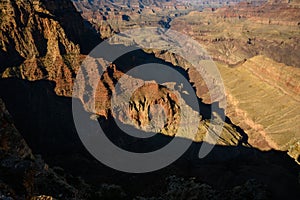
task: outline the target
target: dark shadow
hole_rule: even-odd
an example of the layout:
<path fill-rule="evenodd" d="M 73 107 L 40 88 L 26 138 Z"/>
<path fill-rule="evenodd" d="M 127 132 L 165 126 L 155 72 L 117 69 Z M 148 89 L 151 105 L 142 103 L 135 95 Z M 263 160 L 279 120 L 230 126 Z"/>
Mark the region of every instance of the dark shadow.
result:
<path fill-rule="evenodd" d="M 234 129 L 242 136 L 241 140 L 240 140 L 238 145 L 245 145 L 251 147 L 252 147 L 248 142 L 248 136 L 241 127 L 236 125 L 233 123 L 232 122 L 229 117 L 226 116 L 225 121 L 226 123 L 231 124 Z"/>
<path fill-rule="evenodd" d="M 33 13 L 42 18 L 46 18 L 56 20 L 63 28 L 67 38 L 73 42 L 76 46 L 78 44 L 80 47 L 81 54 L 87 54 L 97 45 L 102 41 L 99 35 L 89 22 L 83 19 L 80 14 L 76 10 L 72 2 L 68 0 L 60 1 L 62 0 L 42 0 L 42 5 L 51 13 L 47 14 L 39 12 Z M 37 57 L 42 57 L 46 55 L 47 51 L 47 40 L 40 31 L 44 31 L 39 29 L 36 25 L 29 25 L 26 23 L 22 23 L 27 21 L 31 13 L 29 13 L 22 7 L 17 6 L 16 1 L 10 1 L 13 5 L 15 14 L 15 21 L 17 24 L 18 29 L 16 34 L 20 34 L 20 37 L 22 37 L 22 30 L 27 26 L 31 26 L 31 32 L 34 39 L 33 40 L 37 49 L 38 53 Z M 7 46 L 5 51 L 0 48 L 0 61 L 1 59 L 0 73 L 4 72 L 5 69 L 9 67 L 19 67 L 23 63 L 26 58 L 18 52 L 15 48 L 16 45 L 14 41 L 13 37 L 10 32 L 3 31 L 4 38 L 7 38 Z M 59 46 L 62 54 L 66 53 L 61 44 Z M 31 55 L 26 55 L 26 52 L 24 56 L 33 56 Z"/>
<path fill-rule="evenodd" d="M 153 191 L 146 191 L 149 185 L 153 188 L 157 188 L 163 191 L 164 187 L 165 178 L 171 175 L 176 175 L 184 177 L 194 177 L 198 180 L 202 181 L 222 190 L 241 184 L 250 179 L 255 179 L 266 185 L 272 196 L 272 199 L 284 199 L 282 198 L 295 199 L 299 193 L 299 187 L 298 178 L 299 168 L 291 158 L 285 152 L 275 151 L 271 151 L 263 152 L 256 149 L 239 146 L 234 147 L 230 146 L 215 146 L 211 152 L 203 159 L 198 159 L 198 154 L 202 143 L 193 143 L 185 154 L 179 158 L 176 162 L 165 168 L 151 173 L 141 174 L 130 174 L 117 171 L 105 166 L 93 158 L 84 148 L 76 132 L 72 116 L 71 106 L 71 98 L 57 96 L 53 90 L 55 86 L 53 82 L 47 81 L 37 81 L 33 82 L 16 79 L 0 79 L 0 96 L 6 104 L 8 110 L 12 115 L 17 128 L 24 137 L 34 153 L 41 154 L 47 163 L 51 166 L 59 166 L 64 167 L 65 171 L 74 175 L 83 177 L 87 182 L 97 186 L 102 183 L 112 183 L 120 185 L 124 188 L 127 193 L 133 196 L 137 194 L 148 193 L 153 195 Z M 148 142 L 144 140 L 129 141 L 128 145 L 130 150 L 139 150 L 136 152 L 146 152 L 154 146 L 157 148 L 169 142 L 172 138 L 158 134 Z M 114 142 L 118 143 L 118 140 L 113 140 L 124 134 L 116 128 L 110 117 L 108 120 L 101 119 L 102 127 L 105 130 L 109 130 L 106 134 L 115 134 L 111 137 Z M 126 147 L 126 144 L 116 144 L 121 146 Z"/>
<path fill-rule="evenodd" d="M 9 45 L 7 51 L 0 49 L 0 57 L 1 63 L 0 70 L 0 74 L 4 72 L 7 68 L 12 67 L 19 66 L 23 63 L 25 59 L 14 49 L 14 44 L 15 44 L 13 40 L 9 40 L 11 41 L 9 43 L 13 45 Z"/>
<path fill-rule="evenodd" d="M 190 81 L 190 78 L 188 72 L 180 66 L 176 66 L 169 62 L 167 62 L 159 58 L 155 57 L 155 55 L 147 53 L 138 47 L 135 46 L 127 47 L 124 45 L 110 45 L 106 44 L 106 46 L 97 47 L 97 49 L 90 54 L 93 57 L 98 58 L 102 58 L 116 65 L 117 70 L 122 71 L 120 72 L 126 73 L 130 70 L 138 66 L 146 64 L 160 64 L 175 70 L 179 73 L 188 81 Z M 198 106 L 200 109 L 200 113 L 203 119 L 211 119 L 211 114 L 212 105 L 203 103 L 201 98 L 198 98 Z M 182 97 L 191 108 L 197 112 L 199 112 L 198 108 L 193 107 L 194 103 L 190 102 L 193 98 L 188 95 L 181 92 Z M 163 82 L 176 82 L 175 88 L 182 84 L 182 90 L 186 90 L 188 86 L 182 83 L 178 83 L 178 79 L 171 77 L 166 77 Z M 216 112 L 224 116 L 224 110 L 219 107 L 217 102 L 213 104 Z M 144 80 L 144 74 L 140 74 L 135 73 L 135 78 L 139 79 L 140 78 Z M 115 55 L 122 54 L 115 60 L 113 60 L 111 55 Z M 196 94 L 196 87 L 193 86 L 193 90 L 194 90 Z M 114 80 L 114 84 L 116 84 L 118 80 Z M 105 52 L 101 50 L 105 48 Z M 129 51 L 128 53 L 122 53 Z M 132 51 L 129 50 L 132 49 Z"/>
<path fill-rule="evenodd" d="M 81 53 L 86 55 L 97 45 L 102 41 L 99 35 L 89 22 L 83 19 L 80 14 L 76 9 L 72 2 L 73 1 L 50 0 L 52 1 L 46 0 L 40 0 L 43 4 L 50 13 L 57 20 L 64 30 L 66 34 L 68 39 L 69 39 L 75 44 L 79 44 L 80 46 Z"/>
<path fill-rule="evenodd" d="M 130 16 L 123 14 L 122 16 L 122 20 L 125 21 L 130 21 Z"/>

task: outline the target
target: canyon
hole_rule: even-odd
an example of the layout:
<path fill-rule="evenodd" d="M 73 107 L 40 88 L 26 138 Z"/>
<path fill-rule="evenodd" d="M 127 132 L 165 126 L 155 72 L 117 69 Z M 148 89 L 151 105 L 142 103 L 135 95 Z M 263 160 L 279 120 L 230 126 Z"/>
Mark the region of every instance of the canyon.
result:
<path fill-rule="evenodd" d="M 246 197 L 253 199 L 277 199 L 288 198 L 293 199 L 299 195 L 299 167 L 294 160 L 299 161 L 300 146 L 299 139 L 299 65 L 299 5 L 298 1 L 281 2 L 268 2 L 261 7 L 250 3 L 242 3 L 223 8 L 194 11 L 193 5 L 175 1 L 147 1 L 151 6 L 142 5 L 137 1 L 130 1 L 129 6 L 121 1 L 75 1 L 75 6 L 69 0 L 31 0 L 13 1 L 7 0 L 0 3 L 1 16 L 0 85 L 0 132 L 1 151 L 0 164 L 0 197 L 18 199 L 42 199 L 48 197 L 58 199 L 183 199 L 189 198 L 220 199 L 242 199 Z M 116 113 L 111 107 L 110 101 L 116 90 L 115 85 L 131 68 L 146 63 L 156 63 L 165 65 L 176 70 L 186 78 L 196 91 L 201 114 L 198 130 L 195 138 L 182 138 L 193 140 L 191 147 L 179 160 L 166 168 L 147 174 L 127 174 L 112 169 L 104 165 L 91 156 L 83 146 L 76 132 L 72 114 L 72 95 L 75 79 L 82 64 L 92 49 L 106 38 L 130 28 L 145 27 L 151 25 L 167 28 L 181 32 L 200 42 L 215 61 L 222 76 L 226 91 L 227 103 L 226 117 L 221 136 L 212 152 L 204 159 L 198 159 L 199 149 L 209 129 L 212 104 L 217 103 L 208 98 L 208 92 L 203 80 L 199 79 L 185 60 L 173 54 L 155 49 L 139 49 L 115 60 L 100 58 L 96 61 L 107 68 L 98 81 L 93 70 L 86 71 L 87 77 L 83 82 L 84 88 L 79 88 L 77 102 L 88 117 L 95 118 L 106 132 L 108 138 L 120 147 L 136 152 L 145 152 L 160 148 L 171 140 L 178 126 L 180 107 L 177 99 L 170 90 L 156 83 L 143 84 L 132 96 L 128 113 Z M 132 126 L 137 129 L 145 128 L 152 120 L 149 116 L 159 112 L 165 113 L 167 120 L 163 129 L 155 130 L 157 134 L 149 141 L 128 137 L 118 127 L 114 120 L 116 116 L 121 123 Z M 87 98 L 84 91 L 94 85 L 96 80 L 95 108 L 89 107 L 91 101 Z M 128 45 L 124 44 L 111 44 L 111 48 L 115 51 Z M 137 45 L 140 38 L 136 38 Z M 147 91 L 154 91 L 151 95 Z"/>
<path fill-rule="evenodd" d="M 299 37 L 298 16 L 300 12 L 299 2 L 270 1 L 265 4 L 258 7 L 249 3 L 241 3 L 235 7 L 221 8 L 213 12 L 208 13 L 192 12 L 186 16 L 175 19 L 171 24 L 172 28 L 190 35 L 202 44 L 210 53 L 212 57 L 217 63 L 225 85 L 227 94 L 227 114 L 235 124 L 239 125 L 246 132 L 249 137 L 249 143 L 254 146 L 261 149 L 268 149 L 272 148 L 285 151 L 288 150 L 290 155 L 297 160 L 299 156 L 297 152 L 299 148 L 299 128 L 294 122 L 299 120 L 298 110 L 299 106 L 299 62 L 297 59 L 300 52 L 298 43 Z M 282 122 L 274 123 L 275 120 L 283 119 Z M 260 138 L 265 138 L 266 142 L 262 142 Z"/>
<path fill-rule="evenodd" d="M 226 89 L 228 106 L 226 113 L 230 119 L 247 133 L 251 145 L 262 150 L 276 149 L 286 151 L 298 162 L 299 154 L 299 126 L 293 122 L 299 120 L 298 110 L 299 106 L 299 56 L 300 52 L 299 43 L 299 15 L 300 5 L 298 1 L 276 1 L 260 2 L 259 7 L 256 1 L 251 2 L 242 2 L 238 4 L 220 8 L 214 10 L 194 11 L 179 14 L 168 23 L 168 27 L 163 26 L 187 35 L 199 42 L 208 52 L 219 68 Z M 185 60 L 176 55 L 158 50 L 143 49 L 146 52 L 152 54 L 159 58 L 188 70 L 189 78 L 198 90 L 197 95 L 206 103 L 212 103 L 207 94 L 207 88 L 201 77 L 195 77 L 193 70 Z M 115 33 L 121 32 L 131 28 L 140 28 L 139 24 L 129 28 L 122 25 L 115 29 Z M 88 12 L 83 12 L 82 16 L 92 22 L 94 18 Z M 134 41 L 140 45 L 143 41 L 135 37 Z M 277 119 L 283 119 L 283 123 L 273 123 Z M 126 23 L 136 24 L 133 19 Z M 110 20 L 97 20 L 104 21 L 111 25 Z M 159 26 L 158 21 L 151 26 Z M 239 83 L 243 81 L 243 87 Z"/>

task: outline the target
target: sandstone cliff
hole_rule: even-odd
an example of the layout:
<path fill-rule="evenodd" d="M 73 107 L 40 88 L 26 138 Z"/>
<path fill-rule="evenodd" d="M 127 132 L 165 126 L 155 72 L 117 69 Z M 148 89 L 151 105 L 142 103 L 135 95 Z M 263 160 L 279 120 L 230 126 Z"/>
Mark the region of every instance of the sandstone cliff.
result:
<path fill-rule="evenodd" d="M 3 77 L 17 77 L 29 80 L 35 80 L 46 79 L 55 81 L 58 84 L 56 90 L 58 94 L 65 95 L 71 95 L 72 80 L 79 65 L 81 59 L 80 54 L 86 54 L 100 41 L 97 35 L 93 34 L 93 32 L 83 21 L 79 13 L 76 12 L 74 7 L 70 1 L 48 1 L 30 0 L 14 1 L 6 0 L 1 2 L 0 6 L 1 14 L 1 26 L 0 30 L 1 46 L 0 53 L 1 65 L 0 72 Z"/>

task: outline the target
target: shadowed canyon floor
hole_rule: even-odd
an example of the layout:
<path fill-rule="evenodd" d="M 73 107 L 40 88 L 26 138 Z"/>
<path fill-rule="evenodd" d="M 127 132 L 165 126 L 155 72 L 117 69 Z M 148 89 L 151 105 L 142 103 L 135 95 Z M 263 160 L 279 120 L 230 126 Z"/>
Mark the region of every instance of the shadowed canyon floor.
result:
<path fill-rule="evenodd" d="M 283 152 L 270 151 L 268 152 L 262 152 L 252 148 L 240 146 L 235 147 L 217 146 L 214 149 L 205 159 L 198 159 L 198 153 L 201 143 L 194 143 L 184 155 L 180 159 L 170 166 L 164 169 L 152 173 L 141 175 L 137 175 L 123 173 L 113 170 L 101 164 L 92 158 L 82 145 L 75 131 L 72 118 L 71 107 L 71 99 L 57 96 L 53 90 L 55 84 L 45 81 L 30 82 L 16 79 L 9 79 L 0 81 L 1 93 L 1 97 L 7 105 L 8 109 L 16 123 L 16 127 L 22 132 L 25 139 L 35 153 L 42 154 L 43 157 L 50 166 L 59 166 L 64 169 L 66 174 L 83 177 L 89 183 L 96 185 L 103 183 L 120 185 L 124 189 L 128 199 L 134 195 L 153 195 L 153 189 L 158 193 L 164 193 L 165 178 L 173 174 L 184 177 L 194 177 L 199 181 L 207 183 L 211 185 L 218 190 L 222 191 L 241 184 L 250 179 L 254 179 L 266 186 L 266 192 L 273 198 L 278 199 L 289 196 L 293 199 L 298 193 L 298 179 L 299 167 Z M 125 137 L 110 118 L 101 123 L 103 128 L 111 139 L 122 147 L 130 150 L 139 152 L 152 150 L 166 144 L 171 138 L 160 134 L 148 141 L 139 140 Z M 19 99 L 14 98 L 15 93 L 19 93 Z M 56 195 L 51 193 L 51 191 L 46 191 L 46 194 Z M 9 85 L 9 90 L 5 88 Z M 17 188 L 15 192 L 20 192 Z"/>

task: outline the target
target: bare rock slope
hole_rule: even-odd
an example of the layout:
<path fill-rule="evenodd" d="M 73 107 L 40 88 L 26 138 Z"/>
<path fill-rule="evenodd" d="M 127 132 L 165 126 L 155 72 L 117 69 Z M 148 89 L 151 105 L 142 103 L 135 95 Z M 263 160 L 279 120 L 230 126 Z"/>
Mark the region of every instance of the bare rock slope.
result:
<path fill-rule="evenodd" d="M 271 1 L 259 6 L 245 2 L 234 6 L 221 8 L 213 12 L 193 12 L 188 15 L 175 19 L 171 24 L 172 28 L 193 37 L 206 48 L 219 67 L 227 93 L 227 115 L 246 132 L 249 137 L 249 143 L 257 148 L 266 150 L 271 148 L 289 151 L 289 155 L 299 161 L 299 142 L 300 138 L 298 125 L 299 119 L 299 87 L 300 81 L 299 70 L 300 62 L 299 57 L 300 51 L 299 42 L 299 14 L 300 9 L 297 2 L 277 1 Z"/>
<path fill-rule="evenodd" d="M 92 34 L 92 30 L 85 25 L 79 13 L 76 12 L 74 7 L 70 1 L 60 1 L 50 0 L 52 1 L 29 0 L 15 1 L 5 0 L 0 3 L 1 21 L 0 35 L 1 41 L 0 58 L 2 62 L 0 70 L 2 77 L 18 77 L 29 80 L 35 80 L 46 79 L 55 81 L 57 85 L 56 90 L 58 94 L 65 95 L 71 95 L 72 79 L 81 59 L 80 54 L 88 53 L 95 44 L 100 41 L 97 36 Z"/>

